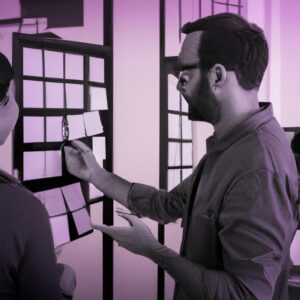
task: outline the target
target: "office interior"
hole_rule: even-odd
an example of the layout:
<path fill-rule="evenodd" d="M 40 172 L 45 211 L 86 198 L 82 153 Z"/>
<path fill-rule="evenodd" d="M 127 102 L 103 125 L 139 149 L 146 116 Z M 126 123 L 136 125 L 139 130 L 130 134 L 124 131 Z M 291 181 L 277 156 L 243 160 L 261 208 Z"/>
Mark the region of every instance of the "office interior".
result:
<path fill-rule="evenodd" d="M 184 37 L 179 31 L 180 26 L 189 21 L 212 14 L 228 11 L 239 14 L 262 28 L 268 40 L 270 53 L 269 65 L 259 92 L 259 100 L 272 102 L 275 116 L 286 130 L 288 139 L 300 129 L 299 106 L 299 69 L 300 37 L 298 33 L 300 4 L 297 0 L 110 0 L 51 1 L 0 0 L 0 49 L 18 70 L 17 94 L 25 101 L 25 84 L 39 77 L 45 88 L 52 85 L 54 100 L 61 97 L 61 103 L 47 104 L 45 99 L 32 110 L 22 110 L 16 133 L 10 136 L 0 150 L 0 168 L 25 180 L 36 193 L 41 192 L 31 180 L 42 178 L 45 190 L 59 187 L 50 177 L 69 176 L 62 170 L 59 174 L 38 170 L 33 175 L 30 170 L 31 161 L 37 158 L 29 153 L 41 148 L 52 153 L 62 141 L 51 135 L 55 124 L 59 133 L 61 119 L 54 120 L 49 117 L 63 117 L 55 109 L 65 108 L 71 125 L 73 115 L 79 115 L 90 146 L 97 143 L 99 151 L 97 155 L 107 169 L 133 182 L 145 183 L 160 188 L 170 189 L 185 178 L 197 164 L 206 151 L 205 139 L 213 133 L 213 128 L 205 123 L 187 121 L 186 105 L 176 90 L 176 78 L 170 70 L 175 61 Z M 70 265 L 76 271 L 77 283 L 74 299 L 105 300 L 141 299 L 148 300 L 172 300 L 174 283 L 171 277 L 160 270 L 150 260 L 130 253 L 97 232 L 90 232 L 87 224 L 81 233 L 77 226 L 77 235 L 70 232 L 68 241 L 57 241 L 63 245 L 59 261 Z M 128 224 L 114 212 L 117 205 L 90 186 L 84 185 L 83 194 L 86 210 L 83 214 L 89 213 L 93 222 L 99 223 L 105 222 L 121 226 Z M 180 221 L 164 227 L 148 219 L 143 219 L 157 238 L 175 250 L 179 251 L 181 236 Z M 300 265 L 300 234 L 296 235 L 290 251 L 294 264 Z M 64 185 L 75 185 L 71 192 L 79 188 L 74 179 L 69 178 Z M 47 127 L 38 133 L 41 124 L 47 124 L 47 120 L 52 123 L 47 136 Z M 93 93 L 105 102 L 91 103 Z M 79 101 L 68 105 L 68 93 Z M 34 130 L 35 136 L 25 134 L 26 123 L 29 131 Z M 84 132 L 80 135 L 77 127 L 74 138 L 83 138 Z M 45 133 L 43 140 L 45 148 L 36 137 Z M 30 49 L 43 49 L 37 57 Z M 42 52 L 43 56 L 42 66 L 37 62 Z M 46 154 L 39 156 L 44 166 Z M 30 116 L 46 118 L 29 120 Z M 60 58 L 64 63 L 59 67 L 57 62 Z M 29 156 L 27 168 L 25 156 Z M 91 204 L 86 198 L 94 198 Z M 71 54 L 80 56 L 79 61 Z M 63 85 L 66 90 L 59 92 Z M 19 161 L 17 157 L 22 156 L 23 160 Z M 39 144 L 34 147 L 27 144 Z M 62 189 L 64 196 L 68 192 Z M 83 95 L 77 98 L 79 92 Z"/>

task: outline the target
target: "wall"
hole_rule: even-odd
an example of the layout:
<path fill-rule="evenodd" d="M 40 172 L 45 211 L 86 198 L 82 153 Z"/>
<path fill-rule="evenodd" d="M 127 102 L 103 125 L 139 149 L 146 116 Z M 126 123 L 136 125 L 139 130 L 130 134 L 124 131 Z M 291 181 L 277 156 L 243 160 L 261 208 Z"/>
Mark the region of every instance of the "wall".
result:
<path fill-rule="evenodd" d="M 114 132 L 114 167 L 115 173 L 126 178 L 131 181 L 145 183 L 158 187 L 159 181 L 159 71 L 159 0 L 115 0 L 114 5 L 114 88 L 114 111 L 115 115 Z M 156 265 L 147 259 L 130 253 L 114 244 L 114 286 L 115 300 L 145 299 L 144 300 L 156 299 L 156 283 L 157 269 Z M 151 221 L 143 219 L 151 228 L 155 236 L 157 232 L 157 224 Z M 128 223 L 116 217 L 114 222 L 118 225 L 124 225 Z"/>
<path fill-rule="evenodd" d="M 114 0 L 114 7 L 115 46 L 114 59 L 114 169 L 116 173 L 130 180 L 158 186 L 159 146 L 159 0 L 134 0 Z M 102 260 L 102 235 L 97 232 L 65 246 L 58 261 L 70 264 L 76 270 L 78 283 L 74 300 L 88 299 L 92 300 L 101 299 L 102 283 L 102 274 L 101 270 Z M 114 281 L 115 299 L 156 299 L 156 281 L 157 267 L 147 259 L 131 254 L 116 246 L 114 252 Z M 84 0 L 84 27 L 57 28 L 49 30 L 64 39 L 97 44 L 103 44 L 103 20 L 102 0 Z M 6 54 L 10 61 L 12 56 L 12 32 L 18 29 L 16 25 L 0 27 L 0 51 Z M 19 1 L 15 0 L 6 1 L 0 0 L 0 19 L 20 17 L 20 10 Z M 0 167 L 11 173 L 12 167 L 12 138 L 10 137 L 0 151 L 1 158 Z M 102 208 L 99 204 L 92 207 L 92 218 L 94 222 L 102 223 Z M 156 236 L 157 230 L 157 223 L 145 220 Z M 24 26 L 22 32 L 35 33 L 35 27 Z M 115 216 L 116 224 L 127 224 Z"/>

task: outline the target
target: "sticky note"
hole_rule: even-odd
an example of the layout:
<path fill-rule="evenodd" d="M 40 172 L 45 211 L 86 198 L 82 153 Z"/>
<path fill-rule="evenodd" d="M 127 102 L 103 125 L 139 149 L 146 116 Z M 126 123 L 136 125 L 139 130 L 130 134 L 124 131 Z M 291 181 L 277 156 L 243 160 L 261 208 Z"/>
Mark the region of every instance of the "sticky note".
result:
<path fill-rule="evenodd" d="M 68 222 L 67 215 L 63 215 L 61 216 L 51 217 L 50 220 L 50 226 L 51 226 L 54 243 L 55 248 L 56 247 L 63 244 L 70 242 L 70 236 Z"/>
<path fill-rule="evenodd" d="M 43 67 L 42 54 L 42 50 L 40 49 L 28 48 L 24 47 L 23 50 L 23 73 L 24 75 L 33 76 L 37 76 L 42 77 L 43 75 Z"/>
<path fill-rule="evenodd" d="M 72 213 L 76 227 L 78 234 L 80 235 L 92 229 L 90 222 L 91 223 L 90 217 L 85 207 L 83 209 L 76 211 Z"/>
<path fill-rule="evenodd" d="M 59 142 L 63 140 L 62 137 L 62 116 L 48 116 L 50 117 L 46 117 L 46 138 L 47 142 Z"/>
<path fill-rule="evenodd" d="M 61 83 L 50 82 L 46 82 L 46 107 L 49 108 L 63 108 L 64 106 L 64 91 L 63 84 Z"/>
<path fill-rule="evenodd" d="M 23 119 L 23 129 L 24 143 L 33 143 L 44 142 L 44 117 L 30 116 L 25 116 Z"/>
<path fill-rule="evenodd" d="M 84 105 L 84 95 L 83 84 L 66 84 L 66 92 L 67 108 L 72 109 L 83 109 Z"/>
<path fill-rule="evenodd" d="M 59 78 L 63 78 L 63 52 L 53 51 L 46 50 L 44 51 L 45 59 L 45 77 Z"/>
<path fill-rule="evenodd" d="M 45 174 L 45 152 L 43 151 L 29 151 L 23 153 L 23 180 L 32 180 L 37 179 L 44 178 Z"/>
<path fill-rule="evenodd" d="M 69 126 L 69 140 L 72 140 L 81 138 L 86 136 L 85 132 L 85 128 L 84 119 L 82 114 L 78 114 L 80 115 L 68 115 L 67 118 Z"/>
<path fill-rule="evenodd" d="M 59 150 L 55 151 L 46 151 L 46 177 L 53 177 L 62 176 L 62 162 L 61 151 Z"/>
<path fill-rule="evenodd" d="M 70 211 L 73 211 L 82 208 L 85 204 L 85 202 L 81 187 L 80 183 L 76 183 L 74 184 L 68 185 L 61 188 L 66 201 Z"/>
<path fill-rule="evenodd" d="M 66 76 L 65 74 L 66 79 L 72 79 L 79 80 L 83 80 L 83 57 L 82 55 L 66 53 L 65 57 L 66 61 Z"/>
<path fill-rule="evenodd" d="M 88 112 L 84 113 L 84 120 L 86 135 L 89 136 L 95 135 L 99 134 L 103 132 L 103 129 L 99 113 L 98 111 L 91 111 L 93 112 Z"/>
<path fill-rule="evenodd" d="M 56 188 L 54 189 L 48 190 L 35 193 L 35 195 L 44 205 L 49 215 L 50 216 L 54 216 L 63 214 L 67 212 L 63 197 L 62 192 L 60 188 Z"/>
<path fill-rule="evenodd" d="M 43 83 L 42 81 L 24 80 L 23 83 L 23 107 L 28 108 L 43 108 L 43 98 L 44 100 L 43 91 Z"/>
<path fill-rule="evenodd" d="M 106 88 L 90 86 L 90 104 L 91 110 L 107 110 L 108 108 L 107 96 L 107 92 Z"/>
<path fill-rule="evenodd" d="M 104 60 L 103 58 L 91 57 L 89 59 L 89 71 L 90 69 L 89 80 L 91 81 L 104 83 Z"/>

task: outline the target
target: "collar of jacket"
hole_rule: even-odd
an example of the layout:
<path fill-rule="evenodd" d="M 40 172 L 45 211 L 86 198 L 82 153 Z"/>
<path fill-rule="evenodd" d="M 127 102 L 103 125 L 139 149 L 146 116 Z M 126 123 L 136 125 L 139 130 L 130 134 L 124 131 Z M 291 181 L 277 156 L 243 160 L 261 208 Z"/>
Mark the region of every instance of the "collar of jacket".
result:
<path fill-rule="evenodd" d="M 270 120 L 274 119 L 273 113 L 272 104 L 267 102 L 259 102 L 260 110 L 252 114 L 235 126 L 229 131 L 219 140 L 217 140 L 215 133 L 206 140 L 207 150 L 208 152 L 217 151 L 223 151 L 230 147 L 233 144 L 248 134 L 252 132 L 257 128 L 265 123 L 269 122 Z"/>

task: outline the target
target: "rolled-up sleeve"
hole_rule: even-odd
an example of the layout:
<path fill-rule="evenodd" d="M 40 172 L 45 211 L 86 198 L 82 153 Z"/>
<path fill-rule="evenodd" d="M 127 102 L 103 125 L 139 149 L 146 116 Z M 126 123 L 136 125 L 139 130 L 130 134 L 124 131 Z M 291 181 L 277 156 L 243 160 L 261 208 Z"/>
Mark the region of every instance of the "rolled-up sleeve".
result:
<path fill-rule="evenodd" d="M 152 259 L 168 272 L 175 280 L 183 290 L 185 294 L 183 298 L 192 299 L 262 299 L 267 300 L 271 299 L 275 289 L 276 283 L 282 269 L 283 264 L 289 263 L 289 247 L 295 232 L 297 224 L 294 199 L 288 194 L 289 188 L 269 171 L 262 170 L 250 173 L 238 179 L 229 190 L 224 200 L 219 220 L 221 229 L 219 235 L 222 246 L 224 268 L 220 270 L 211 270 L 182 257 L 164 246 Z M 276 286 L 277 289 L 285 288 Z"/>
<path fill-rule="evenodd" d="M 165 224 L 176 220 L 182 217 L 183 211 L 187 200 L 188 194 L 191 178 L 190 176 L 172 190 L 169 192 L 165 190 L 159 190 L 153 187 L 147 185 L 136 183 L 132 184 L 131 188 L 128 195 L 128 205 L 129 209 L 139 215 L 143 216 L 148 217 L 160 223 Z"/>

